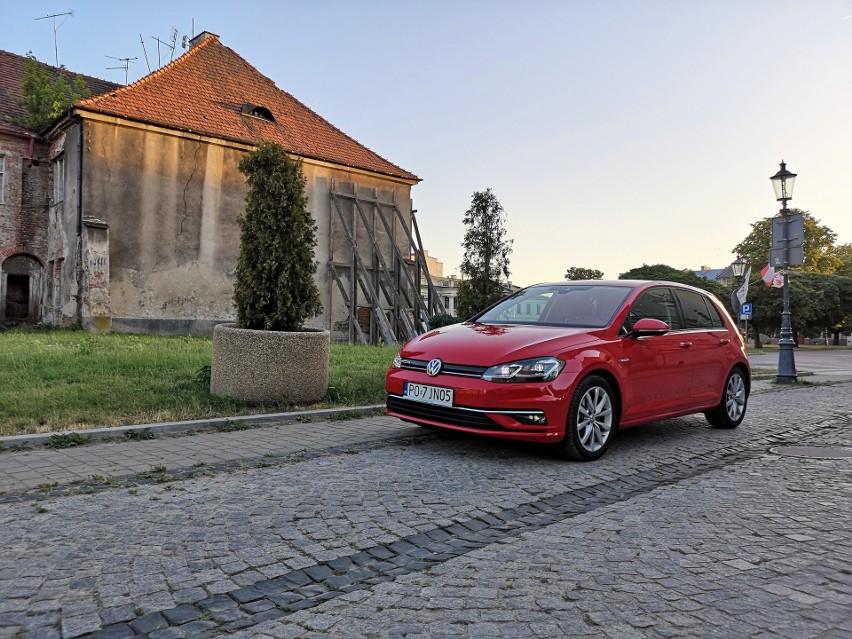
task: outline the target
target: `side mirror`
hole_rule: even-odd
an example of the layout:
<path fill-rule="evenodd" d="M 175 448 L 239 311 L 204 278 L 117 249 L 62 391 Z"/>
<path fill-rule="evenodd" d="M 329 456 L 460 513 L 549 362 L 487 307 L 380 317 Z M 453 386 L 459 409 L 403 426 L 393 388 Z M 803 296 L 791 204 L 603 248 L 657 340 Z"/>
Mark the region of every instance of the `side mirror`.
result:
<path fill-rule="evenodd" d="M 670 326 L 664 322 L 660 320 L 652 318 L 642 318 L 635 322 L 632 329 L 627 335 L 628 338 L 637 338 L 647 336 L 651 336 L 662 335 L 670 331 Z"/>

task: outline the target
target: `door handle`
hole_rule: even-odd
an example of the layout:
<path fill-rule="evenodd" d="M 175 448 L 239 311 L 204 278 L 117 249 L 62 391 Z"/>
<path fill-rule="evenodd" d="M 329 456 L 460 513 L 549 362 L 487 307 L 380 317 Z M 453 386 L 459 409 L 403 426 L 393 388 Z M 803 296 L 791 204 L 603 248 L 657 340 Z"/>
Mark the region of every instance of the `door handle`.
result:
<path fill-rule="evenodd" d="M 730 342 L 730 340 L 725 338 L 721 338 L 719 341 L 719 344 L 722 345 L 728 345 Z"/>
<path fill-rule="evenodd" d="M 690 342 L 680 342 L 679 345 L 682 348 L 690 348 L 692 345 L 692 343 Z"/>

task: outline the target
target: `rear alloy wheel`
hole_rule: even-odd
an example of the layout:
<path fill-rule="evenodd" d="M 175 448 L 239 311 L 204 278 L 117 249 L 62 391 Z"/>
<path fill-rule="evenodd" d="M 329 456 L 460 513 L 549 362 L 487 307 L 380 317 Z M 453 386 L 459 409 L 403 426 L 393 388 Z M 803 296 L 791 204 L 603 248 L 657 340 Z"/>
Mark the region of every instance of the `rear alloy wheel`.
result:
<path fill-rule="evenodd" d="M 561 452 L 571 459 L 582 461 L 590 461 L 601 457 L 609 447 L 617 427 L 617 413 L 615 396 L 608 382 L 599 376 L 591 375 L 579 383 L 573 395 L 569 411 L 566 433 L 560 445 Z"/>
<path fill-rule="evenodd" d="M 748 390 L 745 378 L 741 369 L 735 368 L 729 375 L 726 381 L 722 398 L 719 404 L 715 409 L 705 412 L 706 419 L 713 427 L 729 429 L 736 428 L 743 420 L 747 408 Z"/>

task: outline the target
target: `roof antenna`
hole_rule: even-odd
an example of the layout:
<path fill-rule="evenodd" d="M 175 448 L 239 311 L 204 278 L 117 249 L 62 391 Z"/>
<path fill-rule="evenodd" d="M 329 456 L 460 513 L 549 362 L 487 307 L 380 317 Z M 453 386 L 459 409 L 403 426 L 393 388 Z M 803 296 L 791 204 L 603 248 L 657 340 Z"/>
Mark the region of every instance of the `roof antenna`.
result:
<path fill-rule="evenodd" d="M 171 49 L 170 62 L 173 60 L 178 36 L 178 29 L 173 28 L 172 34 Z"/>
<path fill-rule="evenodd" d="M 152 36 L 152 37 L 158 44 L 157 51 L 158 49 L 158 68 L 162 67 L 162 56 L 161 52 L 160 45 L 170 48 L 172 56 L 174 52 L 174 39 L 172 44 L 165 41 L 159 39 L 158 37 Z M 176 30 L 174 37 L 176 40 Z"/>
<path fill-rule="evenodd" d="M 69 16 L 73 17 L 73 11 L 69 9 L 67 12 L 48 15 L 34 19 L 37 20 L 52 19 L 54 35 L 55 58 L 56 62 L 56 67 L 59 67 L 58 52 L 57 28 L 56 21 L 56 17 Z M 58 26 L 61 27 L 65 20 Z"/>
<path fill-rule="evenodd" d="M 150 64 L 147 54 L 147 51 L 141 33 L 140 34 L 140 42 L 142 46 L 147 68 L 148 68 L 148 72 L 150 75 L 151 71 Z"/>
<path fill-rule="evenodd" d="M 133 61 L 137 60 L 137 57 L 126 57 L 122 58 L 110 56 L 105 56 L 107 57 L 124 63 L 120 66 L 113 67 L 109 67 L 106 69 L 124 69 L 125 73 L 125 85 L 129 84 L 128 83 L 128 74 L 129 64 Z"/>

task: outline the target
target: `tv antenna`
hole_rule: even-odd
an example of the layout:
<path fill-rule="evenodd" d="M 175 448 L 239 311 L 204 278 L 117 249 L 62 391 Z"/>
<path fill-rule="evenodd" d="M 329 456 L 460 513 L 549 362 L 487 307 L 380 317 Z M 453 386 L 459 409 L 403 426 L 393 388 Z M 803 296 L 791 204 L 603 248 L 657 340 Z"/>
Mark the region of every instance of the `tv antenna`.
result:
<path fill-rule="evenodd" d="M 147 54 L 147 52 L 142 35 L 140 34 L 140 41 L 143 51 L 149 75 L 151 73 L 151 69 L 149 60 Z"/>
<path fill-rule="evenodd" d="M 109 69 L 123 69 L 125 72 L 125 85 L 129 84 L 128 83 L 128 76 L 129 64 L 134 61 L 138 59 L 137 57 L 124 57 L 122 58 L 110 56 L 105 56 L 111 59 L 119 61 L 123 63 L 121 66 L 111 67 L 106 68 Z"/>
<path fill-rule="evenodd" d="M 153 36 L 151 37 L 157 42 L 158 60 L 158 67 L 163 66 L 160 44 L 170 50 L 170 57 L 169 62 L 173 61 L 174 52 L 176 45 L 178 34 L 178 30 L 173 28 L 171 42 L 167 42 L 157 37 Z"/>
<path fill-rule="evenodd" d="M 58 46 L 56 18 L 64 16 L 69 16 L 73 17 L 73 11 L 70 9 L 66 12 L 48 15 L 34 19 L 37 20 L 51 19 L 53 24 L 54 40 L 55 55 L 56 67 L 59 67 L 58 52 Z M 64 20 L 59 26 L 60 27 L 64 24 Z"/>

